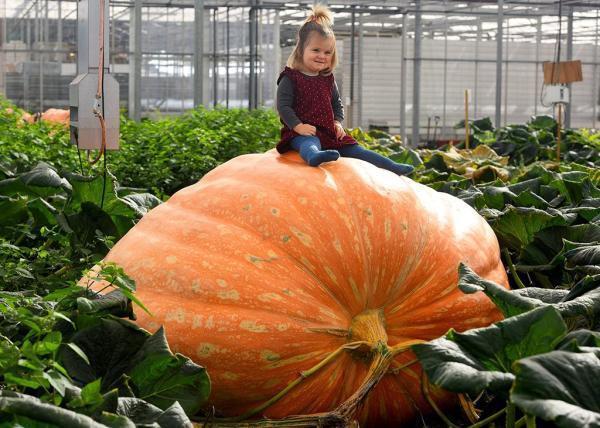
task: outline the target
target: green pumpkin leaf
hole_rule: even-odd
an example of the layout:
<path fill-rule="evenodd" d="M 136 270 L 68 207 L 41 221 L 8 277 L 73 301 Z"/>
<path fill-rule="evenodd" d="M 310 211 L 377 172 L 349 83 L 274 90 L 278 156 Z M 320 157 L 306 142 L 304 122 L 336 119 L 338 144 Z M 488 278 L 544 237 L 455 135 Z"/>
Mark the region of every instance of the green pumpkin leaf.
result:
<path fill-rule="evenodd" d="M 162 328 L 153 335 L 133 324 L 122 319 L 106 318 L 89 327 L 75 333 L 71 339 L 89 357 L 89 365 L 71 350 L 65 347 L 61 356 L 63 364 L 73 379 L 83 383 L 88 383 L 102 377 L 102 392 L 117 388 L 129 393 L 130 389 L 137 396 L 163 409 L 169 408 L 175 401 L 179 402 L 188 414 L 195 414 L 210 394 L 210 382 L 205 369 L 179 354 L 175 355 L 170 351 Z"/>
<path fill-rule="evenodd" d="M 479 277 L 474 271 L 464 264 L 462 262 L 459 266 L 459 279 L 458 286 L 460 290 L 467 294 L 471 294 L 481 291 L 485 293 L 503 313 L 505 317 L 509 317 L 530 311 L 535 308 L 544 305 L 539 300 L 513 292 L 491 281 Z"/>
<path fill-rule="evenodd" d="M 6 337 L 0 334 L 0 373 L 1 373 L 17 364 L 20 354 L 18 347 L 14 345 L 12 341 Z"/>
<path fill-rule="evenodd" d="M 584 278 L 562 297 L 560 302 L 547 303 L 557 297 L 556 293 L 549 293 L 538 290 L 525 292 L 521 291 L 511 291 L 493 282 L 481 278 L 467 266 L 461 263 L 459 267 L 459 289 L 468 295 L 482 290 L 507 317 L 519 314 L 538 307 L 547 306 L 552 306 L 565 318 L 581 316 L 593 319 L 600 313 L 600 275 Z M 530 296 L 537 294 L 535 298 Z"/>
<path fill-rule="evenodd" d="M 532 242 L 536 233 L 544 229 L 556 226 L 566 226 L 572 223 L 576 219 L 576 214 L 564 214 L 559 211 L 550 209 L 544 210 L 528 207 L 516 207 L 508 205 L 501 216 L 490 221 L 490 224 L 498 236 L 500 240 L 512 249 L 519 250 Z"/>
<path fill-rule="evenodd" d="M 0 181 L 0 194 L 9 196 L 18 194 L 23 195 L 36 196 L 48 196 L 60 193 L 66 192 L 70 193 L 72 189 L 70 184 L 66 179 L 59 176 L 55 169 L 43 162 L 39 162 L 34 168 L 18 177 L 6 179 Z"/>
<path fill-rule="evenodd" d="M 120 397 L 118 401 L 117 414 L 125 416 L 137 425 L 150 425 L 155 424 L 162 427 L 184 427 L 191 426 L 192 423 L 179 403 L 175 402 L 171 406 L 164 410 L 157 407 L 140 399 L 131 397 Z"/>
<path fill-rule="evenodd" d="M 27 206 L 28 206 L 28 198 L 23 196 L 11 197 L 0 195 L 0 226 L 10 226 L 21 223 L 26 222 L 29 217 Z"/>
<path fill-rule="evenodd" d="M 553 307 L 543 307 L 506 319 L 488 327 L 470 330 L 462 334 L 451 329 L 445 337 L 423 344 L 413 345 L 412 349 L 419 359 L 431 382 L 449 391 L 476 394 L 486 388 L 495 393 L 506 394 L 514 379 L 511 368 L 513 363 L 521 358 L 551 351 L 567 333 L 567 327 L 559 313 Z"/>
<path fill-rule="evenodd" d="M 555 351 L 523 359 L 515 363 L 516 380 L 509 399 L 526 413 L 554 423 L 559 427 L 569 428 L 578 427 L 592 428 L 600 426 L 600 401 L 598 401 L 598 391 L 600 391 L 600 359 L 592 353 L 577 353 L 561 351 Z"/>
<path fill-rule="evenodd" d="M 75 427 L 98 428 L 106 428 L 106 426 L 95 421 L 91 417 L 44 402 L 35 397 L 10 391 L 0 390 L 0 407 L 3 413 L 18 416 L 24 416 L 36 422 L 47 423 L 53 424 L 59 427 Z"/>
<path fill-rule="evenodd" d="M 191 415 L 197 412 L 208 397 L 210 389 L 210 382 L 205 369 L 194 363 L 190 359 L 179 354 L 173 355 L 169 349 L 163 328 L 161 328 L 148 339 L 132 360 L 132 369 L 128 372 L 133 383 L 137 387 L 139 397 L 163 409 L 167 408 L 175 402 L 179 402 L 186 412 Z"/>

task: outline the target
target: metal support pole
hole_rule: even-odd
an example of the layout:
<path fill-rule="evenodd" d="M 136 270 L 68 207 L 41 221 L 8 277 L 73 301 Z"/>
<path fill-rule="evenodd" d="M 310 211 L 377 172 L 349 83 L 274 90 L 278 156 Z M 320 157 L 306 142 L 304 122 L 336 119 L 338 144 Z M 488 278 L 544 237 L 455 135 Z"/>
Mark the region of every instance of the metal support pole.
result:
<path fill-rule="evenodd" d="M 274 54 L 274 62 L 275 78 L 279 75 L 282 67 L 281 60 L 281 45 L 280 47 L 281 24 L 280 11 L 278 10 L 273 11 L 274 15 L 273 38 Z M 277 86 L 276 82 L 276 78 L 271 79 L 273 87 L 273 98 L 275 98 L 276 90 Z"/>
<path fill-rule="evenodd" d="M 413 101 L 412 124 L 412 138 L 411 145 L 414 147 L 418 146 L 420 139 L 420 130 L 419 126 L 420 112 L 420 89 L 421 55 L 421 36 L 422 32 L 421 23 L 421 0 L 416 0 L 415 3 L 414 39 L 414 50 L 413 54 L 414 58 L 413 63 Z"/>
<path fill-rule="evenodd" d="M 7 40 L 7 21 L 6 0 L 2 0 L 2 23 L 0 39 L 0 46 L 6 46 Z M 5 74 L 6 70 L 5 61 L 6 63 L 6 52 L 2 49 L 0 49 L 0 93 L 6 94 Z"/>
<path fill-rule="evenodd" d="M 592 112 L 593 116 L 592 121 L 592 128 L 596 130 L 596 124 L 598 112 L 597 108 L 598 102 L 598 79 L 600 78 L 598 72 L 598 55 L 599 33 L 599 27 L 600 11 L 597 9 L 596 18 L 595 34 L 594 53 L 593 79 L 592 86 L 593 84 L 592 95 Z"/>
<path fill-rule="evenodd" d="M 23 75 L 23 108 L 26 110 L 30 110 L 29 93 L 30 86 L 29 83 L 29 70 L 26 66 Z M 27 49 L 32 49 L 31 40 L 31 8 L 27 14 L 26 37 L 26 41 Z M 26 55 L 26 60 L 31 62 L 32 56 L 29 51 Z"/>
<path fill-rule="evenodd" d="M 401 71 L 400 94 L 400 132 L 402 140 L 405 144 L 408 140 L 406 130 L 406 82 L 407 78 L 406 71 L 406 43 L 407 21 L 407 15 L 405 12 L 402 17 L 402 25 L 401 48 Z"/>
<path fill-rule="evenodd" d="M 363 32 L 363 27 L 362 22 L 363 20 L 362 15 L 359 17 L 358 28 L 358 53 L 357 76 L 357 88 L 358 92 L 357 115 L 357 124 L 360 128 L 364 126 L 362 119 L 363 119 L 363 100 L 364 102 L 363 93 L 364 95 L 363 86 L 364 88 L 363 81 L 364 47 Z"/>
<path fill-rule="evenodd" d="M 226 108 L 229 108 L 229 103 L 230 75 L 229 71 L 230 61 L 230 7 L 227 7 L 226 10 L 226 67 L 225 100 Z"/>
<path fill-rule="evenodd" d="M 444 30 L 444 47 L 443 70 L 443 82 L 442 113 L 442 130 L 441 135 L 445 131 L 447 124 L 447 82 L 448 54 L 448 20 L 446 15 L 444 22 L 445 23 Z"/>
<path fill-rule="evenodd" d="M 248 105 L 249 109 L 253 109 L 257 107 L 257 101 L 256 97 L 257 93 L 256 88 L 257 84 L 256 73 L 256 43 L 257 45 L 256 36 L 257 38 L 256 27 L 257 15 L 256 0 L 252 0 L 249 15 L 249 90 Z"/>
<path fill-rule="evenodd" d="M 353 7 L 351 15 L 351 30 L 350 41 L 351 45 L 350 54 L 350 90 L 349 121 L 348 126 L 353 127 L 355 122 L 354 119 L 354 90 L 355 78 L 354 74 L 355 68 L 355 34 L 356 18 L 356 14 Z"/>
<path fill-rule="evenodd" d="M 213 73 L 213 107 L 216 107 L 218 102 L 218 72 L 217 49 L 217 7 L 213 11 L 212 45 Z"/>
<path fill-rule="evenodd" d="M 263 39 L 262 30 L 263 17 L 265 10 L 261 8 L 257 9 L 256 32 L 255 67 L 256 91 L 255 95 L 256 103 L 256 107 L 260 106 L 264 106 L 263 91 L 263 79 L 262 48 L 263 48 L 262 44 Z M 261 2 L 258 0 L 257 4 Z"/>
<path fill-rule="evenodd" d="M 194 41 L 194 108 L 203 104 L 203 97 L 204 93 L 203 89 L 204 77 L 204 0 L 195 0 Z"/>
<path fill-rule="evenodd" d="M 46 40 L 44 38 L 46 34 L 45 28 L 48 21 L 47 16 L 47 1 L 44 1 L 45 9 L 45 13 L 42 17 L 42 5 L 40 1 L 36 2 L 39 7 L 39 14 L 36 13 L 38 17 L 38 49 L 40 50 L 38 55 L 39 77 L 39 111 L 42 112 L 44 111 L 44 59 L 45 55 L 44 51 L 46 47 L 45 45 Z"/>
<path fill-rule="evenodd" d="M 503 8 L 504 4 L 504 0 L 498 0 L 497 32 L 496 37 L 496 83 L 495 106 L 495 124 L 496 128 L 501 127 L 502 111 L 502 77 L 503 55 L 503 29 L 504 13 Z"/>
<path fill-rule="evenodd" d="M 482 30 L 482 25 L 480 16 L 477 19 L 477 32 L 475 48 L 474 78 L 473 89 L 473 119 L 477 119 L 478 115 L 478 89 L 479 67 L 479 54 Z"/>
<path fill-rule="evenodd" d="M 507 124 L 508 118 L 508 107 L 507 109 L 508 101 L 508 87 L 509 79 L 508 81 L 510 63 L 509 59 L 510 39 L 510 18 L 506 22 L 506 37 L 507 43 L 505 49 L 503 53 L 505 57 L 503 60 L 504 64 L 503 77 L 504 80 L 503 85 L 503 102 L 504 106 L 503 110 L 504 114 L 503 121 L 504 126 L 508 125 Z"/>
<path fill-rule="evenodd" d="M 134 30 L 130 32 L 130 56 L 129 61 L 130 65 L 129 80 L 129 117 L 138 122 L 141 118 L 141 85 L 142 63 L 142 10 L 142 0 L 135 0 L 134 7 L 132 11 L 134 17 L 131 21 Z"/>
<path fill-rule="evenodd" d="M 542 25 L 541 17 L 538 17 L 536 27 L 536 39 L 535 74 L 534 105 L 534 114 L 536 117 L 538 113 L 539 95 L 540 91 L 539 88 L 540 62 L 540 52 L 542 33 L 541 29 Z"/>
<path fill-rule="evenodd" d="M 574 19 L 573 7 L 569 7 L 568 14 L 567 41 L 567 59 L 568 61 L 572 60 L 573 56 L 573 17 Z M 566 129 L 571 127 L 572 97 L 572 84 L 568 84 L 569 90 L 569 98 L 568 103 L 565 107 L 565 116 L 564 125 Z"/>

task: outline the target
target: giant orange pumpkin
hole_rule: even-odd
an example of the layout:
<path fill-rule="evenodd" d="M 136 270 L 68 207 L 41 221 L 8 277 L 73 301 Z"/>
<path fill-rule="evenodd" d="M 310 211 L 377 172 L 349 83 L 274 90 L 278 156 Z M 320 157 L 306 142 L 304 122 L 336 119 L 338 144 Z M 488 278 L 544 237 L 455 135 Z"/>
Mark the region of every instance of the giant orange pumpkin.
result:
<path fill-rule="evenodd" d="M 362 426 L 387 426 L 409 422 L 417 413 L 430 410 L 421 390 L 421 370 L 407 346 L 442 336 L 450 327 L 461 330 L 487 325 L 501 317 L 484 294 L 464 295 L 457 289 L 457 265 L 462 261 L 486 278 L 506 285 L 506 275 L 499 257 L 498 241 L 484 219 L 462 201 L 358 160 L 345 158 L 315 168 L 305 165 L 296 153 L 280 155 L 273 151 L 237 157 L 207 174 L 199 183 L 184 189 L 145 216 L 111 251 L 106 259 L 118 263 L 137 282 L 137 294 L 153 314 L 153 318 L 138 310 L 139 324 L 152 331 L 164 324 L 172 350 L 185 354 L 207 368 L 212 381 L 211 403 L 225 416 L 239 416 L 254 409 L 270 418 L 330 411 L 349 399 L 361 402 L 356 415 Z M 453 396 L 439 392 L 433 396 L 443 407 Z M 281 399 L 270 400 L 293 382 Z"/>

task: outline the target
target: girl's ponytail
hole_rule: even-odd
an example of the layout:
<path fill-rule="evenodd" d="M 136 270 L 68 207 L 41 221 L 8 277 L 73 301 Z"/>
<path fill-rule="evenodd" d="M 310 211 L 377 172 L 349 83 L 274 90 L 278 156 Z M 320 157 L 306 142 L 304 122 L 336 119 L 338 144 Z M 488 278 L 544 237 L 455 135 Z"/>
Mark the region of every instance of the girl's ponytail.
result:
<path fill-rule="evenodd" d="M 315 4 L 312 8 L 311 12 L 306 19 L 304 24 L 311 22 L 315 22 L 326 28 L 329 27 L 330 29 L 333 25 L 333 15 L 329 9 L 325 5 L 319 4 Z"/>

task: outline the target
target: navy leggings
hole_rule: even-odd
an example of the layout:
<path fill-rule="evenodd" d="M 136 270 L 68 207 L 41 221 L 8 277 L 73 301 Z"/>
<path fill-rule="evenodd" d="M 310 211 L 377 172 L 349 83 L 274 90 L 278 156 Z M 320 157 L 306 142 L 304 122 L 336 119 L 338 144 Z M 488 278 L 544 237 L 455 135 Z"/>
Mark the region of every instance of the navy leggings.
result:
<path fill-rule="evenodd" d="M 335 150 L 321 150 L 320 140 L 315 136 L 296 136 L 291 141 L 291 145 L 294 150 L 298 151 L 303 160 L 308 164 L 312 166 L 317 166 L 326 161 L 335 161 L 341 156 L 359 159 L 370 163 L 380 168 L 388 170 L 400 175 L 406 175 L 411 173 L 414 168 L 410 165 L 397 163 L 382 155 L 364 148 L 357 144 L 344 146 Z"/>

